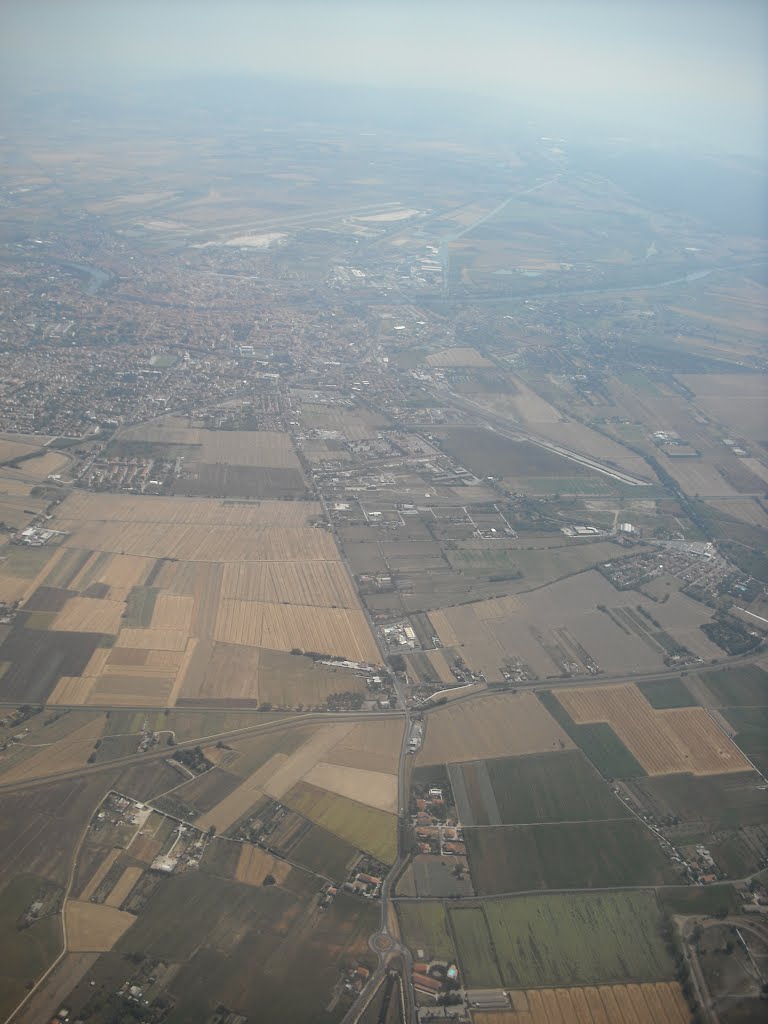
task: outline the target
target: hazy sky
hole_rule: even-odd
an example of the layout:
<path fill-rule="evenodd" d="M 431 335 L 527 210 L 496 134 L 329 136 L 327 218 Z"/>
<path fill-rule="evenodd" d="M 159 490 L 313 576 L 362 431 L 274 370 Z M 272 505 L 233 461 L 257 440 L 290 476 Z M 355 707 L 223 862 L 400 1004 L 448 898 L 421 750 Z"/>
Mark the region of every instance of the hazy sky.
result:
<path fill-rule="evenodd" d="M 69 84 L 117 82 L 204 73 L 283 73 L 335 82 L 459 89 L 615 122 L 641 126 L 752 153 L 764 151 L 768 118 L 768 2 L 764 0 L 497 0 L 311 0 L 249 0 L 0 0 L 0 85 L 6 93 Z"/>

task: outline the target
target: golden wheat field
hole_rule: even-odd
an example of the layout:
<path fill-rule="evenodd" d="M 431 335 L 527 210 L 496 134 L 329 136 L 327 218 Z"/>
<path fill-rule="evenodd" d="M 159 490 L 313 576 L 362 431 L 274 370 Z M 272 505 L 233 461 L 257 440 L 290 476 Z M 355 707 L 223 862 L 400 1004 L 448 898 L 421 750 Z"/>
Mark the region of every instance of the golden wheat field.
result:
<path fill-rule="evenodd" d="M 474 1024 L 689 1024 L 690 1012 L 678 984 L 673 982 L 532 990 L 510 992 L 513 1009 L 509 1011 L 479 1012 L 473 1013 Z"/>
<path fill-rule="evenodd" d="M 348 658 L 363 662 L 378 663 L 379 653 L 363 612 L 355 610 L 270 604 L 248 601 L 223 600 L 220 605 L 213 638 L 222 643 L 239 644 L 276 650 L 289 651 L 295 648 Z"/>
<path fill-rule="evenodd" d="M 285 861 L 272 856 L 265 851 L 248 843 L 243 843 L 241 847 L 238 862 L 235 873 L 235 881 L 254 886 L 260 886 L 264 884 L 264 880 L 267 875 L 271 875 L 278 884 L 282 884 L 292 869 L 291 865 Z"/>
<path fill-rule="evenodd" d="M 344 566 L 340 561 L 316 561 L 312 562 L 260 562 L 230 563 L 224 566 L 222 586 L 222 596 L 226 599 L 257 601 L 276 604 L 283 603 L 312 606 L 322 606 L 346 608 L 358 608 L 357 596 Z"/>
<path fill-rule="evenodd" d="M 393 774 L 332 764 L 320 760 L 303 777 L 303 781 L 319 788 L 393 814 L 397 812 L 397 776 Z"/>
<path fill-rule="evenodd" d="M 324 531 L 305 527 L 267 526 L 217 526 L 193 524 L 170 527 L 166 522 L 127 522 L 111 521 L 72 525 L 72 531 L 64 541 L 64 546 L 153 558 L 171 558 L 183 561 L 215 562 L 316 560 L 333 561 L 339 559 L 332 537 Z"/>
<path fill-rule="evenodd" d="M 327 751 L 323 760 L 329 763 L 380 772 L 397 773 L 398 764 L 404 726 L 402 721 L 394 719 L 366 722 L 355 725 L 341 740 Z"/>
<path fill-rule="evenodd" d="M 48 703 L 52 705 L 82 705 L 86 704 L 97 680 L 96 676 L 83 675 L 79 677 L 61 676 L 48 698 Z"/>
<path fill-rule="evenodd" d="M 433 764 L 544 752 L 570 748 L 575 745 L 532 693 L 505 693 L 480 697 L 457 705 L 446 705 L 429 714 L 426 725 L 425 741 L 416 761 L 420 764 Z"/>
<path fill-rule="evenodd" d="M 703 708 L 696 707 L 659 710 L 653 708 L 633 683 L 608 686 L 587 687 L 556 691 L 557 698 L 574 721 L 580 724 L 602 722 L 608 723 L 649 775 L 657 775 L 689 772 L 699 776 L 751 770 L 751 766 L 742 753 L 718 727 Z"/>
<path fill-rule="evenodd" d="M 60 548 L 30 551 L 12 548 L 0 563 L 0 598 L 25 600 L 44 584 L 38 607 L 54 620 L 49 627 L 59 633 L 104 634 L 80 676 L 55 678 L 49 698 L 51 703 L 136 706 L 173 706 L 178 699 L 258 701 L 261 654 L 304 651 L 377 664 L 381 657 L 350 577 L 330 533 L 311 525 L 322 512 L 317 502 L 226 502 L 204 499 L 95 494 L 78 491 L 62 502 L 52 527 L 65 533 Z M 280 705 L 322 704 L 335 685 L 331 670 L 302 659 L 281 675 Z M 270 661 L 264 684 L 273 694 L 278 673 Z"/>
<path fill-rule="evenodd" d="M 227 502 L 216 499 L 196 498 L 178 498 L 144 495 L 140 496 L 99 494 L 77 490 L 61 505 L 58 517 L 62 521 L 76 525 L 85 521 L 165 523 L 172 526 L 193 524 L 215 526 L 276 526 L 301 527 L 322 513 L 318 502 L 287 502 L 266 500 L 255 502 Z"/>
<path fill-rule="evenodd" d="M 155 601 L 151 625 L 151 629 L 162 630 L 178 630 L 188 633 L 191 628 L 195 602 L 191 595 L 177 595 L 165 593 L 160 593 Z"/>
<path fill-rule="evenodd" d="M 84 597 L 70 597 L 53 622 L 51 628 L 58 631 L 75 632 L 93 632 L 115 635 L 120 628 L 124 607 L 122 603 L 109 600 Z"/>
<path fill-rule="evenodd" d="M 133 915 L 109 906 L 79 901 L 69 900 L 66 904 L 64 913 L 65 917 L 67 949 L 71 952 L 105 952 L 111 949 L 118 940 L 137 919 Z"/>

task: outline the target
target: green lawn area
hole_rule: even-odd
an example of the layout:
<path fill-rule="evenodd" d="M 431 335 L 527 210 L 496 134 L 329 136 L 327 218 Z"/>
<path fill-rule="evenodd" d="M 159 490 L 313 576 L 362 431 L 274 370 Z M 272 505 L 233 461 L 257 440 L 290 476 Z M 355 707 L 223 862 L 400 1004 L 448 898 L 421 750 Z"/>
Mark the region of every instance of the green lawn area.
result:
<path fill-rule="evenodd" d="M 397 911 L 405 941 L 415 958 L 417 949 L 423 949 L 425 956 L 442 957 L 449 959 L 455 956 L 454 944 L 449 932 L 445 909 L 441 902 L 420 900 L 411 902 L 401 901 L 397 903 Z"/>

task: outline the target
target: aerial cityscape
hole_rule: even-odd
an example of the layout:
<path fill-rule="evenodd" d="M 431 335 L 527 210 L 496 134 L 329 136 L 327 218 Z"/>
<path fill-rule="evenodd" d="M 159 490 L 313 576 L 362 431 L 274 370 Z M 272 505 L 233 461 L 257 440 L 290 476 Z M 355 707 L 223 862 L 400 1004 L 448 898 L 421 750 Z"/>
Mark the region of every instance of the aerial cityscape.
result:
<path fill-rule="evenodd" d="M 21 62 L 54 56 L 67 6 L 39 3 L 43 51 L 32 59 L 35 13 L 14 4 L 0 144 L 0 1020 L 15 1024 L 278 1024 L 752 1024 L 768 1014 L 768 170 L 763 143 L 648 135 L 648 128 L 574 121 L 472 95 L 436 106 L 403 63 L 390 93 L 373 78 L 282 79 L 271 65 L 149 86 L 140 71 L 123 82 L 117 43 L 113 84 L 22 88 Z M 186 47 L 207 27 L 216 46 L 212 5 L 194 4 Z M 284 13 L 257 3 L 278 62 Z M 362 30 L 366 13 L 332 0 L 331 12 Z M 73 0 L 74 33 L 82 31 L 98 6 Z M 745 0 L 737 15 L 766 27 L 766 12 Z M 158 4 L 160 40 L 173 10 Z M 371 33 L 387 6 L 370 3 Z M 584 3 L 590 18 L 614 5 Z M 716 32 L 718 4 L 702 20 Z"/>

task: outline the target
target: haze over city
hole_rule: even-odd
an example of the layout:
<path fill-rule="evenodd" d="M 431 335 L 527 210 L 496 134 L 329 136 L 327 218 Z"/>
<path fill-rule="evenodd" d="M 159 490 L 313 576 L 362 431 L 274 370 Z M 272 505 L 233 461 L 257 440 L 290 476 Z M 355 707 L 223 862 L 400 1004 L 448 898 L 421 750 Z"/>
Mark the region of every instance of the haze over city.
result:
<path fill-rule="evenodd" d="M 664 139 L 694 140 L 740 152 L 764 155 L 768 117 L 766 71 L 768 12 L 761 0 L 622 0 L 508 2 L 483 0 L 470 5 L 449 0 L 386 0 L 306 2 L 302 0 L 211 3 L 175 0 L 100 3 L 95 0 L 8 0 L 3 6 L 2 77 L 6 91 L 83 87 L 94 92 L 189 76 L 276 75 L 334 83 L 467 92 L 505 101 L 515 110 L 543 111 L 558 119 L 608 122 L 616 129 L 641 130 Z"/>

